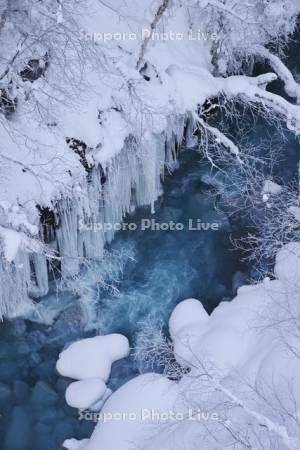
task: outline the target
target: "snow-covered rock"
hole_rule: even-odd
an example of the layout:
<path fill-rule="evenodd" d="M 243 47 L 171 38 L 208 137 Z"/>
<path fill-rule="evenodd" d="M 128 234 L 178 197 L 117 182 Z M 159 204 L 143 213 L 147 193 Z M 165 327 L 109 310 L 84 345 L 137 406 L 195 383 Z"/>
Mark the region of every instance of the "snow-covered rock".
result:
<path fill-rule="evenodd" d="M 119 334 L 113 334 L 104 336 L 98 336 L 81 340 L 73 343 L 60 354 L 56 366 L 57 370 L 61 375 L 79 380 L 83 380 L 91 378 L 99 378 L 105 382 L 108 380 L 113 362 L 128 356 L 129 352 L 129 344 L 127 338 Z"/>
<path fill-rule="evenodd" d="M 191 298 L 192 299 L 187 299 L 181 302 L 176 306 L 171 315 L 169 321 L 169 328 L 172 339 L 173 339 L 179 334 L 187 328 L 194 324 L 199 326 L 204 323 L 210 318 L 204 309 L 202 304 L 199 300 Z"/>
<path fill-rule="evenodd" d="M 107 389 L 106 385 L 101 378 L 91 378 L 82 380 L 71 383 L 67 388 L 65 393 L 66 401 L 69 406 L 80 409 L 89 409 L 93 405 L 99 402 L 103 398 L 106 393 Z"/>
<path fill-rule="evenodd" d="M 89 439 L 75 440 L 77 439 L 71 438 L 73 439 L 68 439 L 64 441 L 63 445 L 63 449 L 64 448 L 68 450 L 84 450 L 89 441 Z"/>
<path fill-rule="evenodd" d="M 177 361 L 184 366 L 188 366 L 192 358 L 191 354 L 190 341 L 193 335 L 200 333 L 206 323 L 209 319 L 209 317 L 200 301 L 196 299 L 187 299 L 178 304 L 173 311 L 169 320 L 169 327 L 170 333 L 174 346 L 174 354 Z"/>
<path fill-rule="evenodd" d="M 164 417 L 165 424 L 168 424 L 168 419 L 172 411 L 176 411 L 175 404 L 179 394 L 178 388 L 175 383 L 160 375 L 154 374 L 146 374 L 136 377 L 127 383 L 112 394 L 105 404 L 101 412 L 100 420 L 86 446 L 83 447 L 84 450 L 114 450 L 118 449 L 127 450 L 132 450 L 134 446 L 142 444 L 146 445 L 147 450 L 154 450 L 161 449 L 161 441 L 163 440 L 165 445 L 164 450 L 172 450 L 172 440 L 168 444 L 168 432 L 163 439 L 163 433 L 161 435 L 153 433 L 157 425 L 160 421 L 160 417 Z"/>
<path fill-rule="evenodd" d="M 266 355 L 274 351 L 274 330 L 270 327 L 269 332 L 262 335 L 258 333 L 256 328 L 258 320 L 276 305 L 280 308 L 280 304 L 289 300 L 290 296 L 297 295 L 300 284 L 300 243 L 291 243 L 284 246 L 278 253 L 274 270 L 277 280 L 267 280 L 256 285 L 242 286 L 238 289 L 237 296 L 230 302 L 223 302 L 208 316 L 200 303 L 195 300 L 187 300 L 180 303 L 172 313 L 169 324 L 171 337 L 174 344 L 174 351 L 177 361 L 183 365 L 194 368 L 199 366 L 199 361 L 203 359 L 214 361 L 215 369 L 224 375 L 234 370 L 245 370 L 255 378 L 258 372 L 265 363 Z"/>

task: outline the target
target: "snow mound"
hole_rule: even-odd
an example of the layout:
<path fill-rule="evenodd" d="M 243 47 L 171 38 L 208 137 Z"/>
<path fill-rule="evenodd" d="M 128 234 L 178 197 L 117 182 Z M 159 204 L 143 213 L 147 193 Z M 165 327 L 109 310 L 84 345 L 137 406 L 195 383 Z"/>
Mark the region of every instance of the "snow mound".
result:
<path fill-rule="evenodd" d="M 170 411 L 174 411 L 175 406 L 175 402 L 178 398 L 179 390 L 175 383 L 160 375 L 154 374 L 144 374 L 133 379 L 114 392 L 105 404 L 101 412 L 102 418 L 96 427 L 87 445 L 83 447 L 86 450 L 132 450 L 136 447 L 137 443 L 145 443 L 147 450 L 157 450 L 158 446 L 162 439 L 162 433 L 156 433 L 152 426 L 158 423 L 156 418 L 160 414 L 166 414 Z M 166 442 L 163 450 L 172 450 L 172 443 Z M 151 413 L 155 411 L 156 417 Z"/>
<path fill-rule="evenodd" d="M 77 381 L 70 384 L 67 389 L 65 395 L 67 404 L 72 407 L 80 409 L 90 409 L 93 405 L 101 400 L 106 393 L 107 389 L 106 385 L 102 379 L 98 378 L 93 378 L 95 379 L 90 379 Z"/>
<path fill-rule="evenodd" d="M 188 327 L 194 325 L 194 324 L 199 325 L 206 322 L 209 317 L 200 301 L 196 299 L 190 298 L 192 299 L 187 299 L 178 304 L 173 311 L 169 320 L 169 326 L 171 337 L 174 338 L 178 334 Z"/>
<path fill-rule="evenodd" d="M 276 332 L 271 327 L 265 332 L 261 334 L 257 331 L 257 326 L 262 317 L 266 320 L 270 315 L 270 311 L 280 320 L 284 310 L 281 305 L 288 303 L 291 310 L 296 314 L 292 306 L 300 285 L 300 243 L 288 243 L 278 252 L 274 271 L 277 279 L 273 280 L 268 279 L 256 285 L 241 286 L 238 290 L 237 295 L 230 303 L 222 301 L 209 317 L 200 306 L 193 300 L 184 301 L 177 306 L 171 315 L 169 324 L 171 337 L 173 341 L 176 360 L 184 367 L 190 367 L 192 371 L 197 371 L 202 361 L 209 361 L 213 364 L 215 372 L 224 377 L 236 370 L 244 372 L 253 380 L 261 378 L 261 374 L 269 374 L 273 370 L 273 378 L 279 382 L 281 369 L 284 373 L 287 362 L 282 366 L 279 362 L 283 352 L 274 337 Z M 294 367 L 292 372 L 296 375 L 297 371 Z"/>
<path fill-rule="evenodd" d="M 193 336 L 197 336 L 201 331 L 209 318 L 200 301 L 195 299 L 186 299 L 177 305 L 173 311 L 169 320 L 169 327 L 170 333 L 174 346 L 174 353 L 177 361 L 184 366 L 189 366 L 189 362 L 191 362 L 191 349 L 189 344 Z"/>
<path fill-rule="evenodd" d="M 130 351 L 128 339 L 120 334 L 113 334 L 104 336 L 98 336 L 77 341 L 72 344 L 60 354 L 56 366 L 57 370 L 61 375 L 79 380 L 83 380 L 91 378 L 99 378 L 106 382 L 109 377 L 112 363 L 120 359 L 127 357 Z"/>
<path fill-rule="evenodd" d="M 276 276 L 281 280 L 295 284 L 299 286 L 300 280 L 300 243 L 292 242 L 285 245 L 277 254 L 276 258 L 276 262 L 274 271 Z"/>
<path fill-rule="evenodd" d="M 63 445 L 63 449 L 64 448 L 68 450 L 84 450 L 85 447 L 89 440 L 90 439 L 85 439 L 79 440 L 72 438 L 73 439 L 68 439 L 64 441 Z"/>
<path fill-rule="evenodd" d="M 223 375 L 230 373 L 233 368 L 242 368 L 250 358 L 259 341 L 259 336 L 251 326 L 261 306 L 262 301 L 266 302 L 273 295 L 268 286 L 263 283 L 255 286 L 244 286 L 239 288 L 237 297 L 230 302 L 221 302 L 209 317 L 200 303 L 200 308 L 193 300 L 184 301 L 177 306 L 170 317 L 170 332 L 174 347 L 174 354 L 178 363 L 184 367 L 188 367 L 194 370 L 198 370 L 200 362 L 205 360 L 214 362 L 214 370 Z M 265 355 L 256 349 L 258 366 Z"/>

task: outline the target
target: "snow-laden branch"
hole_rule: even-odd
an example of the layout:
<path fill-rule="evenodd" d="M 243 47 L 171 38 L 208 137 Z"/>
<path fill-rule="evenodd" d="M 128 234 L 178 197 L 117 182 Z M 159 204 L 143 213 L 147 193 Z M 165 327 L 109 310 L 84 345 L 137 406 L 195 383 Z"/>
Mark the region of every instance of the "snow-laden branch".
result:
<path fill-rule="evenodd" d="M 210 6 L 232 16 L 241 22 L 246 22 L 244 23 L 256 25 L 259 23 L 256 21 L 250 21 L 248 20 L 244 17 L 238 14 L 231 8 L 227 5 L 217 0 L 203 0 L 201 6 L 204 7 Z M 249 7 L 251 6 L 250 4 Z"/>
<path fill-rule="evenodd" d="M 226 397 L 236 406 L 242 409 L 247 415 L 251 417 L 257 422 L 259 426 L 265 427 L 268 431 L 275 434 L 281 441 L 287 449 L 292 450 L 299 450 L 300 446 L 300 440 L 294 437 L 290 436 L 285 426 L 284 426 L 272 421 L 271 419 L 264 415 L 247 406 L 244 401 L 243 401 L 234 394 L 227 388 L 213 375 L 207 370 L 200 361 L 201 368 L 206 372 L 204 374 L 212 385 L 215 390 L 222 393 Z M 202 377 L 202 374 L 198 375 Z"/>
<path fill-rule="evenodd" d="M 15 52 L 11 57 L 7 63 L 7 65 L 4 71 L 0 76 L 0 80 L 2 80 L 9 72 L 12 66 L 20 54 L 24 46 L 24 45 L 28 38 L 28 36 L 26 33 L 19 41 Z"/>
<path fill-rule="evenodd" d="M 266 427 L 269 431 L 273 433 L 282 441 L 286 448 L 293 450 L 299 450 L 300 446 L 300 442 L 297 438 L 289 436 L 287 429 L 283 426 L 279 424 L 274 422 L 270 419 L 264 415 L 246 406 L 246 404 L 232 393 L 220 383 L 216 380 L 214 380 L 215 386 L 223 393 L 237 406 L 243 409 L 248 415 L 252 417 L 257 421 L 260 426 Z"/>
<path fill-rule="evenodd" d="M 268 61 L 272 68 L 277 74 L 279 78 L 283 81 L 285 90 L 287 94 L 291 97 L 296 99 L 298 104 L 300 103 L 300 86 L 295 80 L 291 72 L 281 60 L 280 58 L 269 51 L 269 50 L 262 46 L 257 46 L 249 50 L 250 53 L 257 55 L 262 58 Z"/>
<path fill-rule="evenodd" d="M 242 162 L 239 155 L 239 150 L 237 146 L 226 136 L 222 133 L 219 129 L 209 125 L 200 117 L 195 113 L 194 112 L 193 116 L 195 123 L 199 125 L 203 128 L 214 137 L 217 144 L 221 144 L 222 145 L 228 149 L 232 155 L 236 156 L 240 163 L 241 162 Z"/>
<path fill-rule="evenodd" d="M 258 77 L 234 76 L 228 78 L 220 81 L 222 90 L 224 95 L 233 98 L 239 98 L 244 99 L 249 103 L 254 103 L 259 104 L 268 110 L 277 114 L 286 120 L 287 126 L 289 130 L 293 131 L 296 135 L 300 135 L 300 106 L 291 104 L 279 95 L 269 92 L 262 88 L 266 86 L 268 83 L 276 78 L 276 74 L 266 74 Z"/>
<path fill-rule="evenodd" d="M 142 67 L 141 66 L 147 46 L 153 35 L 153 33 L 162 17 L 169 6 L 170 2 L 170 0 L 163 0 L 161 4 L 158 8 L 155 15 L 153 20 L 150 26 L 149 35 L 144 39 L 142 43 L 138 60 L 136 65 L 136 69 L 138 70 Z"/>

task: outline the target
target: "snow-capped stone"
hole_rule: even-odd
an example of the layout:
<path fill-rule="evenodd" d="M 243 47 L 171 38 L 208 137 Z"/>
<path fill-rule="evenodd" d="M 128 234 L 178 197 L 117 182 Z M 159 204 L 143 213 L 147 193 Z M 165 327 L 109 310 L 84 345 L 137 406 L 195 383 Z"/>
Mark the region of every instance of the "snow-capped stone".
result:
<path fill-rule="evenodd" d="M 200 326 L 207 321 L 209 317 L 204 308 L 202 304 L 199 300 L 191 298 L 192 299 L 187 299 L 181 302 L 176 306 L 171 315 L 169 321 L 169 328 L 172 339 L 178 335 L 188 327 L 195 325 L 199 325 Z"/>
<path fill-rule="evenodd" d="M 74 382 L 69 385 L 66 390 L 65 396 L 67 402 L 69 406 L 80 409 L 88 409 L 89 407 L 97 402 L 99 402 L 105 394 L 107 390 L 106 385 L 102 379 L 98 378 L 92 378 Z"/>
<path fill-rule="evenodd" d="M 100 378 L 105 382 L 108 380 L 113 362 L 128 356 L 130 350 L 128 340 L 125 336 L 118 334 L 110 334 L 112 335 L 98 336 L 81 340 L 73 343 L 60 354 L 56 366 L 59 373 L 64 376 L 80 380 L 91 378 Z"/>
<path fill-rule="evenodd" d="M 63 448 L 67 450 L 84 450 L 86 446 L 89 441 L 89 439 L 85 439 L 79 440 L 72 438 L 70 439 L 68 439 L 63 442 Z"/>
<path fill-rule="evenodd" d="M 275 195 L 279 194 L 282 190 L 282 186 L 281 186 L 273 181 L 268 179 L 269 180 L 265 180 L 262 191 L 263 194 L 268 194 Z"/>
<path fill-rule="evenodd" d="M 173 443 L 166 440 L 163 447 L 157 445 L 163 437 L 157 433 L 153 433 L 153 426 L 159 424 L 159 416 L 164 414 L 166 424 L 171 411 L 177 411 L 176 402 L 179 396 L 179 390 L 177 384 L 158 374 L 143 374 L 131 380 L 112 394 L 105 404 L 102 410 L 100 419 L 93 433 L 84 450 L 132 450 L 137 442 L 143 442 L 147 443 L 146 450 L 156 450 L 159 448 L 164 448 L 164 450 L 171 450 Z M 68 447 L 70 450 L 77 449 Z"/>
<path fill-rule="evenodd" d="M 178 304 L 173 311 L 169 320 L 169 327 L 170 333 L 174 346 L 174 354 L 177 361 L 184 367 L 188 367 L 193 359 L 191 352 L 191 341 L 197 336 L 202 333 L 203 328 L 209 319 L 209 317 L 200 301 L 195 299 L 187 299 Z"/>

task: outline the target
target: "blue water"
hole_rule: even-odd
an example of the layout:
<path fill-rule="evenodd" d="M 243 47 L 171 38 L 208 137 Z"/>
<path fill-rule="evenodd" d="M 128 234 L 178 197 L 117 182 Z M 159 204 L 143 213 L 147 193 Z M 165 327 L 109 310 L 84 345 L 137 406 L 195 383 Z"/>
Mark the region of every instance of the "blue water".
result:
<path fill-rule="evenodd" d="M 215 208 L 215 199 L 207 185 L 201 182 L 201 177 L 206 166 L 199 164 L 200 155 L 193 151 L 187 151 L 181 158 L 180 167 L 172 177 L 168 177 L 164 185 L 164 196 L 157 202 L 155 214 L 151 215 L 148 208 L 140 209 L 131 217 L 126 217 L 124 221 L 136 223 L 137 230 L 120 233 L 111 247 L 114 252 L 125 248 L 133 261 L 129 259 L 124 269 L 122 280 L 119 287 L 120 294 L 116 296 L 107 295 L 100 291 L 98 305 L 98 316 L 99 330 L 106 333 L 113 332 L 133 333 L 139 329 L 138 322 L 151 315 L 154 320 L 167 320 L 171 311 L 180 300 L 190 297 L 199 298 L 209 312 L 222 298 L 231 296 L 231 281 L 233 273 L 240 268 L 237 254 L 233 252 L 229 239 L 230 226 L 226 215 Z M 143 219 L 152 220 L 159 224 L 172 222 L 184 225 L 183 231 L 163 231 L 141 230 L 140 224 Z M 198 231 L 189 229 L 189 219 L 193 221 L 191 226 L 195 227 L 198 218 L 203 223 L 217 223 L 220 230 Z"/>
<path fill-rule="evenodd" d="M 125 222 L 136 224 L 137 230 L 120 233 L 111 246 L 112 251 L 119 252 L 124 249 L 129 257 L 124 267 L 121 281 L 118 287 L 120 293 L 116 295 L 108 294 L 101 289 L 95 299 L 97 331 L 101 334 L 118 332 L 130 337 L 133 347 L 151 324 L 152 333 L 158 332 L 162 325 L 167 334 L 166 326 L 169 317 L 176 304 L 186 298 L 199 298 L 209 313 L 221 300 L 230 300 L 232 296 L 232 278 L 235 272 L 247 269 L 240 261 L 240 255 L 233 250 L 230 238 L 233 234 L 228 218 L 222 211 L 216 209 L 216 200 L 209 186 L 201 181 L 202 175 L 210 171 L 197 152 L 189 150 L 180 157 L 180 168 L 164 182 L 164 196 L 157 202 L 155 214 L 150 215 L 149 208 L 141 208 L 132 216 L 125 217 Z M 118 386 L 122 369 L 122 382 L 142 370 L 148 370 L 145 366 L 133 360 L 132 364 L 117 363 L 117 370 L 112 375 L 111 384 L 113 389 Z M 180 231 L 169 230 L 163 231 L 141 230 L 141 222 L 146 219 L 151 220 L 158 224 L 179 223 L 184 229 Z M 219 230 L 195 230 L 197 220 L 202 224 L 217 224 Z"/>

